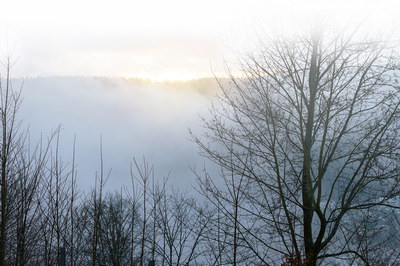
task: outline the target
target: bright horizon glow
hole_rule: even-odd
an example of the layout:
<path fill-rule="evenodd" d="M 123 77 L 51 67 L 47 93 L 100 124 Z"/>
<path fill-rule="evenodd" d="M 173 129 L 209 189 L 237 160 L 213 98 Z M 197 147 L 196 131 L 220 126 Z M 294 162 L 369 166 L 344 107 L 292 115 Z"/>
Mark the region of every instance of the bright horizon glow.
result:
<path fill-rule="evenodd" d="M 192 74 L 189 73 L 185 74 L 186 73 L 172 72 L 163 72 L 158 75 L 156 74 L 149 74 L 147 73 L 129 76 L 130 75 L 124 75 L 120 77 L 127 78 L 128 78 L 148 80 L 151 82 L 162 82 L 183 81 L 187 81 L 204 78 L 210 78 L 212 77 L 190 75 Z"/>
<path fill-rule="evenodd" d="M 172 0 L 168 1 L 156 0 L 143 1 L 133 0 L 129 1 L 121 0 L 112 1 L 78 0 L 62 1 L 40 0 L 36 1 L 14 0 L 2 3 L 2 15 L 0 19 L 0 58 L 11 51 L 18 62 L 13 71 L 13 76 L 21 77 L 32 76 L 90 76 L 135 77 L 158 81 L 184 80 L 210 77 L 224 73 L 223 60 L 233 61 L 232 50 L 249 50 L 254 44 L 252 38 L 259 33 L 260 28 L 272 29 L 280 33 L 294 33 L 302 30 L 319 18 L 335 25 L 345 23 L 350 20 L 361 20 L 368 17 L 368 28 L 379 33 L 382 28 L 389 30 L 399 24 L 398 12 L 400 5 L 395 1 L 381 1 L 343 0 L 335 1 L 307 0 L 303 1 L 289 0 L 276 1 L 268 0 L 229 1 L 225 0 L 214 1 Z"/>

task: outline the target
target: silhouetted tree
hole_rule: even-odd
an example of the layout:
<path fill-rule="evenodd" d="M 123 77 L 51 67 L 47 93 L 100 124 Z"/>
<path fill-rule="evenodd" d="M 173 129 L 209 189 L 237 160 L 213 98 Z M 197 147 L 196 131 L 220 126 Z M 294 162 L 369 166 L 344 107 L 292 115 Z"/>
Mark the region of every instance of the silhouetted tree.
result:
<path fill-rule="evenodd" d="M 160 200 L 157 206 L 156 217 L 157 215 L 157 231 L 160 236 L 157 242 L 157 252 L 162 260 L 162 265 L 188 265 L 195 264 L 201 254 L 200 248 L 203 243 L 204 234 L 206 230 L 207 221 L 201 213 L 203 208 L 197 204 L 195 199 L 187 194 L 182 192 L 176 191 L 169 192 L 164 189 L 158 195 Z"/>
<path fill-rule="evenodd" d="M 19 129 L 19 123 L 16 117 L 20 104 L 20 92 L 13 90 L 11 82 L 10 72 L 12 65 L 10 57 L 7 57 L 5 62 L 6 74 L 5 79 L 0 80 L 0 105 L 1 133 L 1 147 L 0 162 L 1 166 L 0 179 L 1 177 L 0 202 L 1 206 L 0 209 L 1 213 L 0 228 L 0 264 L 1 266 L 5 265 L 6 251 L 6 247 L 8 239 L 7 232 L 9 219 L 11 214 L 9 202 L 10 200 L 9 192 L 11 180 L 15 180 L 15 177 L 18 172 L 20 151 L 23 139 L 20 134 Z"/>
<path fill-rule="evenodd" d="M 290 38 L 274 37 L 261 44 L 260 49 L 240 58 L 241 74 L 236 76 L 229 72 L 230 78 L 229 86 L 221 84 L 223 93 L 211 111 L 212 118 L 203 122 L 207 131 L 205 138 L 194 137 L 204 155 L 219 165 L 227 172 L 233 173 L 238 191 L 241 178 L 248 185 L 240 191 L 244 198 L 239 207 L 240 230 L 244 235 L 245 247 L 263 264 L 275 265 L 285 257 L 293 260 L 299 258 L 304 265 L 315 265 L 320 261 L 348 260 L 369 263 L 365 253 L 361 252 L 357 238 L 357 228 L 366 222 L 363 218 L 352 220 L 356 225 L 352 228 L 347 226 L 349 219 L 365 210 L 376 211 L 381 207 L 398 208 L 398 199 L 400 191 L 399 159 L 400 145 L 400 89 L 398 81 L 400 67 L 397 55 L 387 42 L 361 38 L 353 31 L 332 32 L 314 29 L 310 35 Z"/>

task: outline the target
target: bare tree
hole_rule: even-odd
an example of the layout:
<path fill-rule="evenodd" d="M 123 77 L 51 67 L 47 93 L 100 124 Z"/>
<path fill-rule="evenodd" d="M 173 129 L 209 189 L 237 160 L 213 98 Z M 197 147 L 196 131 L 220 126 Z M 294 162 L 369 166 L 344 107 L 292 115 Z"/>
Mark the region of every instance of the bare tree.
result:
<path fill-rule="evenodd" d="M 146 254 L 146 244 L 150 239 L 147 234 L 147 229 L 149 222 L 149 203 L 151 203 L 150 194 L 151 177 L 154 181 L 154 166 L 149 164 L 147 160 L 143 156 L 143 163 L 141 164 L 134 158 L 133 162 L 134 164 L 134 168 L 131 164 L 131 174 L 132 178 L 136 180 L 140 184 L 141 188 L 142 204 L 141 208 L 142 210 L 142 219 L 140 248 L 139 265 L 142 266 L 145 264 Z M 133 173 L 136 168 L 136 175 Z"/>
<path fill-rule="evenodd" d="M 10 73 L 13 65 L 11 61 L 11 57 L 7 57 L 4 65 L 6 69 L 6 77 L 0 80 L 0 109 L 1 131 L 1 147 L 0 162 L 1 166 L 0 179 L 0 198 L 1 210 L 0 223 L 0 265 L 5 265 L 6 253 L 6 249 L 8 238 L 8 225 L 11 213 L 10 199 L 10 186 L 12 186 L 16 179 L 21 166 L 20 161 L 24 144 L 24 133 L 19 131 L 20 127 L 20 122 L 18 121 L 16 116 L 21 103 L 20 94 L 20 90 L 14 90 L 12 86 Z"/>
<path fill-rule="evenodd" d="M 115 266 L 124 265 L 128 265 L 129 261 L 130 223 L 131 210 L 126 199 L 124 199 L 122 193 L 118 192 L 113 194 L 109 193 L 105 197 L 102 210 L 103 210 L 101 223 L 105 225 L 101 232 L 99 242 L 101 248 L 102 254 L 99 261 L 102 263 L 109 263 Z"/>
<path fill-rule="evenodd" d="M 15 265 L 24 265 L 31 261 L 33 253 L 37 251 L 34 243 L 37 243 L 40 235 L 40 228 L 42 212 L 41 211 L 40 202 L 44 196 L 41 183 L 45 182 L 47 160 L 51 139 L 45 146 L 41 140 L 31 153 L 25 146 L 19 160 L 19 171 L 16 180 L 9 186 L 12 199 L 10 202 L 12 213 L 8 230 L 12 232 L 9 239 L 15 240 L 16 244 L 15 261 Z"/>
<path fill-rule="evenodd" d="M 76 180 L 77 172 L 75 163 L 76 149 L 76 135 L 74 136 L 72 156 L 71 175 L 71 181 L 69 189 L 70 190 L 69 205 L 69 230 L 70 238 L 68 239 L 69 255 L 69 261 L 70 265 L 75 265 L 74 256 L 74 252 L 76 247 L 75 242 L 76 234 L 75 236 L 76 229 L 75 231 L 76 223 L 75 219 L 76 217 L 76 201 L 78 197 L 78 195 L 76 185 Z"/>
<path fill-rule="evenodd" d="M 195 199 L 187 194 L 176 190 L 168 193 L 165 188 L 159 191 L 157 198 L 160 199 L 157 205 L 157 226 L 160 238 L 156 245 L 158 254 L 162 260 L 162 265 L 187 265 L 196 264 L 201 253 L 200 247 L 203 242 L 204 232 L 206 231 L 207 221 L 201 213 L 203 209 L 198 206 Z"/>
<path fill-rule="evenodd" d="M 110 175 L 111 169 L 107 176 L 104 173 L 104 166 L 102 142 L 102 136 L 100 136 L 100 173 L 96 172 L 95 181 L 95 187 L 92 193 L 92 202 L 93 206 L 92 211 L 92 227 L 93 225 L 91 246 L 92 254 L 92 265 L 96 266 L 99 262 L 98 249 L 100 243 L 100 237 L 102 233 L 102 228 L 103 224 L 101 223 L 102 219 L 103 211 L 104 203 L 103 205 L 104 189 L 105 185 Z"/>
<path fill-rule="evenodd" d="M 32 145 L 28 130 L 23 129 L 21 121 L 16 118 L 21 102 L 21 89 L 14 90 L 10 73 L 13 65 L 10 57 L 7 57 L 4 65 L 6 69 L 6 77 L 0 80 L 0 100 L 1 142 L 0 161 L 1 165 L 0 198 L 1 210 L 0 231 L 0 265 L 7 265 L 11 264 L 24 265 L 31 263 L 40 263 L 52 261 L 49 248 L 53 243 L 55 233 L 56 241 L 59 247 L 64 237 L 61 233 L 63 226 L 63 213 L 62 195 L 66 190 L 63 184 L 64 171 L 58 156 L 58 129 L 45 141 L 41 138 L 38 143 Z M 52 156 L 51 144 L 53 140 L 57 135 L 56 155 Z M 33 253 L 42 253 L 43 249 L 45 254 L 44 258 L 33 257 Z"/>
<path fill-rule="evenodd" d="M 241 192 L 246 190 L 247 181 L 242 174 L 238 175 L 231 171 L 227 172 L 223 167 L 220 174 L 223 180 L 224 188 L 220 188 L 207 171 L 204 171 L 205 176 L 197 176 L 200 183 L 200 193 L 207 198 L 213 206 L 216 213 L 216 218 L 208 217 L 212 225 L 209 233 L 207 236 L 211 253 L 215 259 L 213 264 L 231 264 L 235 266 L 241 262 L 240 256 L 245 256 L 248 260 L 248 251 L 243 254 L 239 255 L 239 248 L 244 237 L 241 232 L 240 227 L 240 209 L 246 195 Z M 233 157 L 231 156 L 231 163 L 233 163 Z M 213 232 L 217 229 L 217 233 Z"/>
<path fill-rule="evenodd" d="M 130 249 L 129 247 L 130 256 L 129 254 L 130 260 L 129 259 L 130 265 L 134 265 L 136 260 L 136 248 L 139 242 L 139 238 L 141 238 L 139 230 L 140 219 L 139 210 L 141 202 L 140 201 L 140 191 L 136 185 L 135 187 L 135 181 L 132 164 L 130 168 L 131 172 L 131 190 L 125 187 L 127 202 L 129 202 L 130 210 Z"/>
<path fill-rule="evenodd" d="M 230 71 L 229 86 L 220 83 L 223 92 L 217 104 L 211 109 L 212 119 L 203 121 L 208 131 L 204 137 L 194 137 L 204 155 L 238 178 L 243 176 L 247 183 L 244 200 L 240 205 L 240 228 L 245 235 L 245 245 L 262 264 L 275 265 L 284 258 L 307 265 L 344 260 L 368 263 L 368 259 L 360 250 L 355 231 L 346 225 L 351 218 L 364 210 L 376 211 L 381 207 L 398 208 L 399 187 L 400 115 L 400 88 L 398 82 L 400 67 L 398 58 L 393 48 L 386 42 L 360 38 L 356 31 L 333 32 L 314 29 L 310 35 L 288 38 L 276 36 L 261 44 L 260 49 L 240 58 L 241 76 L 234 76 Z M 354 223 L 366 223 L 362 218 Z"/>

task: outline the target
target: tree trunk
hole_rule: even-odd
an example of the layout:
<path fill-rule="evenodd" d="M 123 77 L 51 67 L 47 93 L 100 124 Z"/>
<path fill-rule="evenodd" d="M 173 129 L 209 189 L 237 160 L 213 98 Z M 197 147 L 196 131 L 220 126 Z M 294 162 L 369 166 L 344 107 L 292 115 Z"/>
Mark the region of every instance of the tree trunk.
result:
<path fill-rule="evenodd" d="M 320 35 L 319 37 L 316 33 L 313 37 L 313 48 L 311 57 L 309 77 L 309 87 L 310 93 L 307 111 L 308 111 L 303 150 L 304 150 L 303 157 L 302 195 L 303 205 L 303 226 L 305 254 L 307 265 L 315 265 L 316 263 L 315 259 L 316 257 L 313 240 L 312 231 L 312 224 L 314 209 L 314 195 L 312 187 L 311 164 L 311 156 L 312 136 L 314 120 L 315 102 L 318 83 L 318 70 L 317 61 Z"/>

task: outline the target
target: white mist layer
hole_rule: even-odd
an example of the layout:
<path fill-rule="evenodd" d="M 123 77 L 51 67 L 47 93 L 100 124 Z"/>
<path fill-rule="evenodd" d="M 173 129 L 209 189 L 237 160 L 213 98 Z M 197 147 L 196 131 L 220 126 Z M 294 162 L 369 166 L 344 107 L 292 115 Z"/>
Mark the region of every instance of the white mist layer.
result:
<path fill-rule="evenodd" d="M 192 89 L 176 89 L 159 85 L 142 85 L 122 79 L 92 78 L 54 78 L 25 79 L 22 92 L 23 102 L 18 116 L 23 120 L 23 125 L 29 125 L 32 142 L 38 140 L 41 134 L 46 137 L 61 124 L 62 130 L 60 136 L 60 153 L 65 164 L 72 161 L 73 138 L 76 133 L 76 161 L 78 173 L 78 186 L 85 190 L 94 184 L 95 173 L 100 171 L 100 135 L 102 135 L 104 164 L 105 173 L 112 169 L 107 185 L 107 189 L 118 189 L 125 185 L 130 187 L 130 163 L 135 156 L 141 162 L 144 155 L 155 167 L 155 178 L 160 181 L 170 173 L 169 184 L 183 188 L 188 188 L 195 184 L 195 178 L 190 168 L 195 165 L 199 168 L 203 167 L 204 159 L 199 156 L 197 147 L 190 139 L 188 132 L 189 127 L 196 132 L 201 131 L 199 115 L 206 115 L 211 98 Z M 13 82 L 16 89 L 22 81 L 18 79 Z"/>

